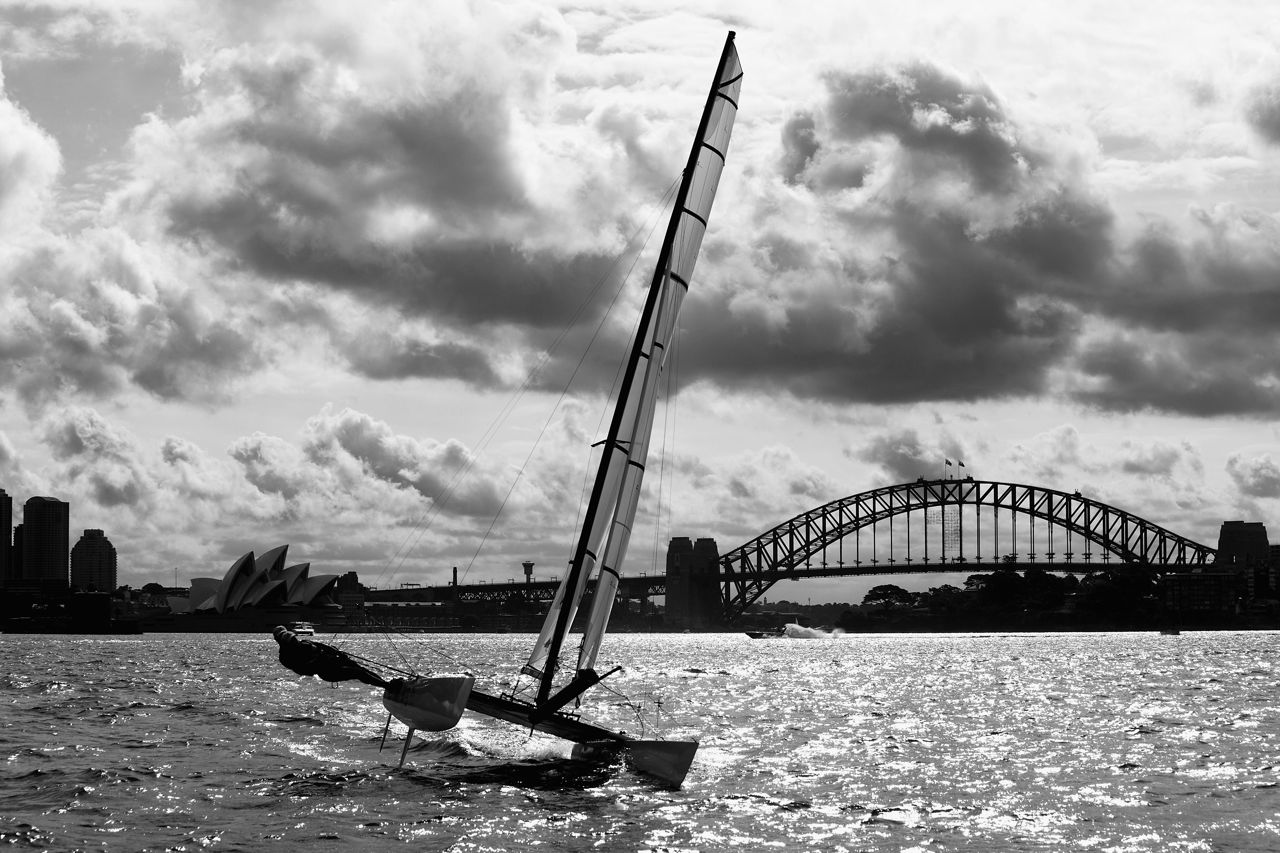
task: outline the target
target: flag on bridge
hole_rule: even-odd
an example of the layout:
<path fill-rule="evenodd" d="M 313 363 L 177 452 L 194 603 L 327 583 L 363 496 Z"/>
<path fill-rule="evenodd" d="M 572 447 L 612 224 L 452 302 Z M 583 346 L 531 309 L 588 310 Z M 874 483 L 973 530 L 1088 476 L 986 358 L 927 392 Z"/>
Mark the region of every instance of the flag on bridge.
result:
<path fill-rule="evenodd" d="M 958 467 L 965 467 L 963 461 L 958 461 Z"/>
<path fill-rule="evenodd" d="M 952 466 L 952 462 L 948 459 L 944 458 L 945 466 Z"/>

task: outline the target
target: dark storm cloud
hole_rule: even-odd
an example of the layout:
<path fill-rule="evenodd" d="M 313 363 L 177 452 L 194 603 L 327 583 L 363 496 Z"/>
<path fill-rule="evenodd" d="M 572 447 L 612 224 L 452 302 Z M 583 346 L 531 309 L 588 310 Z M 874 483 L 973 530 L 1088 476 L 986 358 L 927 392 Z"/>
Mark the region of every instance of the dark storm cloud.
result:
<path fill-rule="evenodd" d="M 1070 344 L 1076 321 L 1074 314 L 1060 305 L 1021 299 L 1016 291 L 1026 277 L 1017 267 L 971 243 L 953 226 L 935 222 L 930 232 L 913 234 L 920 245 L 946 252 L 914 252 L 889 271 L 891 295 L 877 307 L 878 317 L 860 342 L 848 344 L 848 316 L 820 302 L 789 305 L 781 331 L 759 318 L 732 318 L 731 306 L 716 299 L 690 299 L 685 324 L 700 331 L 682 341 L 684 364 L 690 370 L 712 375 L 723 384 L 744 388 L 778 387 L 802 397 L 889 402 L 977 398 L 1037 392 L 1043 388 L 1046 368 L 1060 360 Z M 856 281 L 847 285 L 851 301 L 856 301 Z"/>
<path fill-rule="evenodd" d="M 490 387 L 498 385 L 500 381 L 489 363 L 488 348 L 454 343 L 431 343 L 403 336 L 390 336 L 371 328 L 359 331 L 340 346 L 352 369 L 372 379 L 390 379 L 412 377 L 456 378 L 477 386 Z"/>
<path fill-rule="evenodd" d="M 826 81 L 829 96 L 826 117 L 832 139 L 858 141 L 881 136 L 891 137 L 914 156 L 917 166 L 937 159 L 941 168 L 960 168 L 980 192 L 1009 192 L 1031 164 L 1038 159 L 1036 152 L 1018 144 L 1016 130 L 991 90 L 986 85 L 967 83 L 933 66 L 919 62 L 901 69 L 831 74 Z"/>
<path fill-rule="evenodd" d="M 925 448 L 915 430 L 908 429 L 898 433 L 879 436 L 858 454 L 862 460 L 883 467 L 889 474 L 893 482 L 909 482 L 919 477 L 936 474 L 939 464 L 936 453 Z"/>
<path fill-rule="evenodd" d="M 1231 339 L 1150 338 L 1138 334 L 1085 345 L 1077 363 L 1086 381 L 1097 385 L 1076 390 L 1075 398 L 1108 410 L 1130 412 L 1151 409 L 1201 416 L 1234 415 L 1260 415 L 1280 410 L 1280 390 L 1274 386 L 1280 349 L 1271 344 L 1265 351 L 1253 352 L 1248 341 L 1237 341 L 1234 356 L 1222 352 L 1221 344 Z"/>
<path fill-rule="evenodd" d="M 1112 410 L 1129 411 L 1151 409 L 1203 416 L 1230 414 L 1256 416 L 1280 411 L 1280 344 L 1273 332 L 1280 320 L 1280 242 L 1273 218 L 1258 212 L 1225 208 L 1214 212 L 1198 211 L 1195 218 L 1201 230 L 1198 241 L 1181 243 L 1164 231 L 1154 230 L 1135 243 L 1124 265 L 1100 287 L 1079 300 L 1083 309 L 1115 325 L 1105 336 L 1094 336 L 1081 343 L 1077 365 L 1085 381 L 1076 392 L 1077 399 Z"/>
<path fill-rule="evenodd" d="M 921 477 L 932 479 L 940 475 L 948 458 L 954 463 L 963 462 L 964 451 L 953 441 L 948 440 L 939 445 L 926 446 L 914 428 L 878 435 L 856 454 L 859 459 L 884 468 L 892 482 L 909 482 Z"/>
<path fill-rule="evenodd" d="M 207 72 L 206 106 L 221 106 L 225 97 L 236 99 L 240 112 L 234 119 L 211 126 L 208 132 L 268 155 L 261 175 L 244 175 L 246 181 L 261 180 L 263 191 L 307 219 L 339 216 L 344 208 L 358 210 L 385 193 L 425 203 L 433 211 L 467 218 L 526 205 L 523 188 L 512 167 L 509 94 L 480 87 L 475 80 L 463 80 L 454 91 L 428 93 L 415 102 L 384 101 L 343 91 L 342 66 L 326 60 L 315 50 L 278 51 L 268 57 L 252 54 L 229 54 L 223 64 Z"/>
<path fill-rule="evenodd" d="M 822 102 L 798 109 L 782 126 L 774 182 L 741 217 L 750 228 L 710 234 L 686 310 L 681 379 L 837 402 L 987 399 L 1061 392 L 1107 409 L 1153 408 L 1195 413 L 1268 411 L 1280 406 L 1268 383 L 1273 346 L 1255 340 L 1254 375 L 1232 376 L 1232 335 L 1259 338 L 1280 314 L 1276 256 L 1237 251 L 1246 225 L 1202 217 L 1203 238 L 1195 246 L 1155 230 L 1130 246 L 1119 242 L 1112 212 L 1092 191 L 1078 147 L 1020 125 L 990 86 L 917 62 L 903 67 L 828 74 Z M 421 331 L 367 336 L 303 306 L 294 323 L 326 322 L 350 368 L 373 379 L 434 375 L 489 387 L 548 347 L 570 317 L 585 338 L 600 318 L 604 299 L 577 315 L 589 290 L 613 274 L 599 238 L 558 239 L 583 228 L 569 218 L 614 222 L 619 208 L 602 195 L 600 171 L 532 177 L 529 128 L 516 94 L 550 84 L 544 68 L 518 83 L 465 67 L 417 88 L 378 98 L 368 87 L 350 86 L 340 61 L 306 45 L 223 52 L 204 67 L 200 111 L 174 126 L 175 134 L 213 163 L 209 175 L 152 186 L 172 233 L 216 253 L 233 269 L 351 299 L 385 318 L 400 313 Z M 621 185 L 655 187 L 663 171 L 642 119 L 605 108 L 580 126 L 617 155 Z M 182 384 L 156 360 L 129 375 L 158 394 Z M 556 352 L 538 382 L 555 386 L 577 365 Z M 233 336 L 210 335 L 210 354 L 237 350 Z M 559 181 L 561 195 L 551 204 L 534 190 Z M 600 386 L 609 374 L 587 361 L 587 382 Z"/>
<path fill-rule="evenodd" d="M 1280 412 L 1280 350 L 1271 332 L 1280 321 L 1280 228 L 1268 214 L 1230 209 L 1193 212 L 1190 237 L 1155 224 L 1131 244 L 1119 240 L 1113 213 L 1092 191 L 1072 151 L 1022 130 L 990 89 L 918 63 L 904 68 L 829 75 L 826 100 L 819 108 L 797 112 L 783 127 L 778 172 L 831 230 L 820 237 L 791 228 L 789 210 L 762 208 L 749 262 L 719 273 L 726 285 L 693 287 L 686 324 L 700 332 L 685 339 L 683 374 L 746 390 L 783 390 L 801 398 L 881 402 L 985 399 L 1062 391 L 1087 404 L 1119 411 L 1153 409 L 1199 415 Z M 703 264 L 714 263 L 718 246 L 709 242 Z"/>
<path fill-rule="evenodd" d="M 590 290 L 611 277 L 612 253 L 554 250 L 555 240 L 523 241 L 535 229 L 554 234 L 554 220 L 528 198 L 513 137 L 513 93 L 463 76 L 455 91 L 420 91 L 413 100 L 379 99 L 341 89 L 338 70 L 311 51 L 229 57 L 206 73 L 205 110 L 183 125 L 195 143 L 241 165 L 223 172 L 224 181 L 163 192 L 170 231 L 197 246 L 216 247 L 230 266 L 284 283 L 302 282 L 342 292 L 363 302 L 431 321 L 445 340 L 428 346 L 403 334 L 340 344 L 355 370 L 375 378 L 433 375 L 492 386 L 498 379 L 482 348 L 466 341 L 473 335 L 505 326 L 512 344 L 541 346 L 542 330 L 556 331 L 579 310 Z M 633 153 L 642 151 L 639 126 L 605 114 L 596 127 Z M 603 307 L 603 299 L 587 308 L 586 323 Z M 657 166 L 649 163 L 638 179 L 649 182 Z"/>
<path fill-rule="evenodd" d="M 1052 154 L 1025 144 L 992 91 L 919 63 L 902 69 L 828 75 L 826 101 L 819 109 L 797 113 L 783 128 L 781 178 L 808 187 L 833 231 L 818 248 L 811 234 L 792 237 L 783 218 L 764 224 L 746 288 L 777 288 L 765 311 L 743 310 L 740 286 L 692 291 L 686 324 L 700 331 L 684 341 L 687 369 L 736 388 L 780 388 L 801 397 L 882 402 L 980 398 L 1041 393 L 1049 370 L 1069 354 L 1079 328 L 1079 311 L 1053 294 L 1079 290 L 1081 277 L 1096 273 L 1111 255 L 1110 213 L 1071 181 L 1071 171 L 1055 165 Z M 852 206 L 847 203 L 850 188 L 860 192 Z M 826 268 L 814 267 L 815 256 L 824 258 Z"/>

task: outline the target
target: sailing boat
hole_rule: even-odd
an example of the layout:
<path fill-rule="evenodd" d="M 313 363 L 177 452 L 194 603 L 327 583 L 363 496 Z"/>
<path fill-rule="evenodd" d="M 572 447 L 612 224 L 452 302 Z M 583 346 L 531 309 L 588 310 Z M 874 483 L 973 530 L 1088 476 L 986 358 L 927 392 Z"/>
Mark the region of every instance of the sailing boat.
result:
<path fill-rule="evenodd" d="M 476 689 L 471 675 L 382 680 L 384 707 L 409 728 L 405 749 L 417 729 L 440 731 L 456 725 L 464 709 L 574 742 L 575 757 L 623 756 L 635 769 L 677 786 L 682 783 L 698 747 L 697 741 L 642 740 L 587 723 L 562 709 L 620 668 L 598 675 L 594 666 L 606 629 L 641 492 L 661 372 L 707 226 L 737 111 L 742 72 L 731 31 L 727 36 L 683 175 L 625 370 L 599 466 L 573 554 L 522 674 L 538 680 L 533 700 L 514 694 L 499 695 Z M 593 575 L 596 588 L 571 676 L 561 657 L 578 608 Z M 287 650 L 296 662 L 300 645 L 319 646 L 276 629 L 284 664 Z"/>

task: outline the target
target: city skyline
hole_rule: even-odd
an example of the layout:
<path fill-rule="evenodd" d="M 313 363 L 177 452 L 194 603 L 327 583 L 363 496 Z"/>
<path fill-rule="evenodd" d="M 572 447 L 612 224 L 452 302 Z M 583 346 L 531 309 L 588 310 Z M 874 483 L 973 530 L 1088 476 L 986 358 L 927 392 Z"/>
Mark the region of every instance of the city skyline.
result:
<path fill-rule="evenodd" d="M 102 529 L 85 529 L 73 547 L 70 543 L 70 504 L 55 497 L 35 495 L 19 503 L 23 520 L 14 525 L 13 497 L 0 487 L 0 590 L 11 589 L 57 594 L 67 591 L 93 591 L 114 593 L 117 589 L 117 555 L 113 544 Z"/>
<path fill-rule="evenodd" d="M 738 124 L 671 368 L 680 392 L 660 418 L 628 572 L 659 569 L 670 537 L 715 538 L 723 552 L 803 511 L 871 488 L 941 475 L 951 459 L 979 478 L 1078 490 L 1211 546 L 1223 520 L 1275 522 L 1280 502 L 1280 355 L 1273 334 L 1280 266 L 1280 52 L 1265 34 L 1280 30 L 1280 11 L 1264 3 L 1145 3 L 1029 9 L 1023 4 L 817 4 L 802 18 L 772 4 L 506 5 L 317 4 L 313 12 L 104 2 L 0 7 L 0 436 L 0 481 L 11 493 L 65 495 L 83 529 L 106 529 L 118 542 L 123 585 L 211 574 L 261 541 L 287 542 L 326 572 L 358 571 L 367 584 L 444 583 L 455 564 L 472 580 L 512 577 L 527 558 L 549 574 L 567 558 L 600 409 L 653 257 L 643 252 L 611 315 L 614 258 L 658 220 L 658 201 L 678 170 L 723 31 L 735 28 L 746 73 Z M 597 322 L 603 332 L 558 415 L 549 414 Z M 507 405 L 549 349 L 529 391 Z M 814 597 L 852 598 L 839 583 Z"/>

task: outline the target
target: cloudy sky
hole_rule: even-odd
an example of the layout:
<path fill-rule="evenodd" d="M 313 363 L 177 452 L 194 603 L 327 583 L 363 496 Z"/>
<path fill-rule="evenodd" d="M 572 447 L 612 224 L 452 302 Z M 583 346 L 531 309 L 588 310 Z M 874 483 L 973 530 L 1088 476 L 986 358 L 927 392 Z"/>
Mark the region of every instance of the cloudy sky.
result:
<path fill-rule="evenodd" d="M 651 571 L 669 535 L 714 536 L 725 551 L 803 510 L 871 488 L 940 473 L 943 458 L 962 459 L 975 477 L 1078 490 L 1211 545 L 1223 519 L 1280 520 L 1280 6 L 1266 2 L 841 2 L 795 9 L 783 3 L 256 2 L 0 2 L 0 484 L 18 503 L 37 493 L 70 500 L 72 531 L 101 526 L 119 549 L 122 584 L 221 574 L 239 553 L 286 543 L 319 571 L 357 570 L 366 583 L 441 582 L 455 564 L 472 580 L 513 578 L 526 558 L 549 576 L 568 557 L 589 458 L 620 351 L 647 283 L 662 202 L 683 161 L 726 29 L 734 29 L 746 73 L 737 128 L 682 328 L 648 491 L 628 571 Z M 804 594 L 851 599 L 846 588 L 829 584 Z"/>

